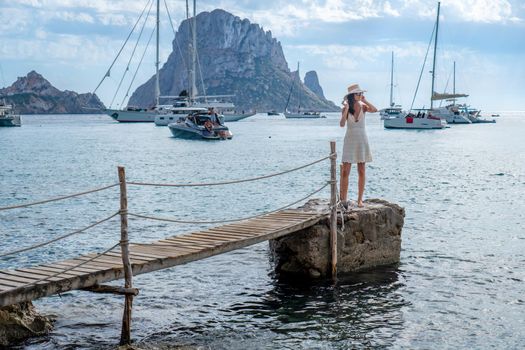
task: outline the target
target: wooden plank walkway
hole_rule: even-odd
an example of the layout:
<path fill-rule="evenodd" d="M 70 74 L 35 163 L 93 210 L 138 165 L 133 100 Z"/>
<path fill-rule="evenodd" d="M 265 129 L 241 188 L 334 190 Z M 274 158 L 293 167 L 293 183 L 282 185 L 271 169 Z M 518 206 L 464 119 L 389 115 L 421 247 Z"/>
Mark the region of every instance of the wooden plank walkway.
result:
<path fill-rule="evenodd" d="M 328 214 L 312 213 L 294 210 L 285 210 L 252 219 L 211 228 L 202 231 L 171 237 L 147 244 L 129 244 L 133 275 L 137 275 L 183 264 L 245 247 L 268 240 L 280 237 L 314 225 Z M 88 288 L 101 283 L 124 278 L 120 248 L 118 247 L 98 257 L 95 253 L 80 256 L 74 259 L 50 263 L 32 267 L 12 270 L 0 270 L 0 307 L 77 289 Z M 76 266 L 95 257 L 96 258 L 76 268 Z"/>

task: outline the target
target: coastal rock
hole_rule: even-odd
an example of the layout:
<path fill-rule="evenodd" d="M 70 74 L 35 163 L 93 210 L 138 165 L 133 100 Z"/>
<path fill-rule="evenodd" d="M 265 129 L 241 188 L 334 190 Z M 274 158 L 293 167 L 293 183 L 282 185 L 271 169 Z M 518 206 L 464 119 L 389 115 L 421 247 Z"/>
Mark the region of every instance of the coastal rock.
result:
<path fill-rule="evenodd" d="M 316 71 L 310 71 L 305 74 L 304 82 L 305 86 L 321 99 L 325 99 L 324 93 L 319 81 Z"/>
<path fill-rule="evenodd" d="M 52 328 L 52 324 L 50 319 L 37 313 L 32 303 L 30 302 L 26 302 L 5 307 L 0 308 L 0 346 L 7 346 L 34 336 L 41 336 L 47 334 Z"/>
<path fill-rule="evenodd" d="M 211 12 L 203 12 L 197 15 L 197 49 L 200 66 L 197 70 L 196 80 L 198 95 L 234 95 L 233 101 L 238 110 L 284 110 L 292 83 L 296 76 L 288 67 L 280 42 L 273 38 L 270 31 L 265 31 L 259 25 L 233 15 L 223 10 L 217 9 Z M 191 37 L 189 29 L 189 20 L 184 20 L 178 29 L 173 44 L 173 50 L 160 72 L 160 95 L 169 96 L 177 95 L 189 86 L 188 58 L 190 57 L 189 48 Z M 293 93 L 289 105 L 295 108 L 300 104 L 302 109 L 322 111 L 339 111 L 338 107 L 323 97 L 319 97 L 304 85 L 300 79 L 296 79 Z M 146 107 L 154 105 L 154 76 L 134 91 L 128 105 Z"/>
<path fill-rule="evenodd" d="M 14 105 L 17 113 L 24 114 L 69 114 L 92 113 L 100 113 L 105 107 L 96 95 L 90 93 L 80 94 L 73 91 L 60 91 L 41 75 L 34 71 L 30 71 L 25 77 L 20 77 L 10 86 L 6 88 L 0 89 L 0 99 L 3 99 L 8 104 Z"/>
<path fill-rule="evenodd" d="M 401 246 L 401 234 L 405 213 L 403 208 L 395 204 L 379 199 L 366 200 L 364 208 L 353 208 L 344 214 L 344 229 L 340 217 L 338 217 L 338 262 L 337 267 L 339 273 L 351 272 L 399 262 Z M 331 267 L 329 217 L 315 225 L 292 234 L 270 241 L 270 246 L 275 266 L 276 272 L 280 274 L 301 276 L 311 278 L 329 276 Z M 327 211 L 329 203 L 325 200 L 310 200 L 300 209 L 304 211 Z"/>

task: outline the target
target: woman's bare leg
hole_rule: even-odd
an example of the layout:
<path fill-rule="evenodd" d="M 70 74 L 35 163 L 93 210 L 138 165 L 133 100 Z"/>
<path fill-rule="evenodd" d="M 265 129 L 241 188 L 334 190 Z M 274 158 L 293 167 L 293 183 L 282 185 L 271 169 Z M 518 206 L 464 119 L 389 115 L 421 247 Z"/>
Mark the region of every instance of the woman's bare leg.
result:
<path fill-rule="evenodd" d="M 365 163 L 358 163 L 357 167 L 358 169 L 358 207 L 362 207 L 363 205 L 363 196 L 365 185 Z"/>
<path fill-rule="evenodd" d="M 347 199 L 348 190 L 349 182 L 349 177 L 350 173 L 351 165 L 350 163 L 343 163 L 340 167 L 340 201 L 344 203 Z"/>

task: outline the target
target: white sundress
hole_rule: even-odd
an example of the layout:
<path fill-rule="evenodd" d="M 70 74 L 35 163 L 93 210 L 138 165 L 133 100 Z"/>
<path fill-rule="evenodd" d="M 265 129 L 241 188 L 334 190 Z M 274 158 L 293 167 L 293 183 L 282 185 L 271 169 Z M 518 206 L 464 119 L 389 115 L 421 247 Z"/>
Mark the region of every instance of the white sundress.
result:
<path fill-rule="evenodd" d="M 342 163 L 354 163 L 372 162 L 372 157 L 366 132 L 364 106 L 361 106 L 359 117 L 357 122 L 352 114 L 348 114 L 346 134 L 345 134 L 342 157 Z"/>

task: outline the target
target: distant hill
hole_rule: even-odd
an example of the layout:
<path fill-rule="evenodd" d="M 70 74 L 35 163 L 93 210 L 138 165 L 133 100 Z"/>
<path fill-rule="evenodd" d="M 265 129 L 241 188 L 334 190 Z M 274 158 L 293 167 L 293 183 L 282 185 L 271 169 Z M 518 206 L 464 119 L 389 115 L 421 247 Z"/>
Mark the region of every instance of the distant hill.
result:
<path fill-rule="evenodd" d="M 197 71 L 197 86 L 199 95 L 221 95 L 230 94 L 235 95 L 233 101 L 239 110 L 255 109 L 259 111 L 275 110 L 283 112 L 290 90 L 292 80 L 296 79 L 290 100 L 289 109 L 296 109 L 300 103 L 302 109 L 322 111 L 338 111 L 339 107 L 305 86 L 289 68 L 280 43 L 272 35 L 270 31 L 265 32 L 258 24 L 250 23 L 248 19 L 243 20 L 223 10 L 218 9 L 211 12 L 203 12 L 197 15 L 197 48 L 200 67 Z M 189 21 L 185 20 L 181 24 L 176 34 L 172 52 L 160 72 L 160 95 L 177 95 L 189 85 L 187 62 L 189 56 Z M 146 107 L 154 105 L 154 76 L 134 91 L 128 105 Z M 205 91 L 203 91 L 201 80 L 204 84 Z"/>
<path fill-rule="evenodd" d="M 4 100 L 9 104 L 14 105 L 17 113 L 26 114 L 70 114 L 93 113 L 101 113 L 100 111 L 105 108 L 104 104 L 99 100 L 97 96 L 90 93 L 79 94 L 75 92 L 66 90 L 61 91 L 54 87 L 41 75 L 34 71 L 30 71 L 25 77 L 20 77 L 9 87 L 0 89 L 0 99 Z"/>

